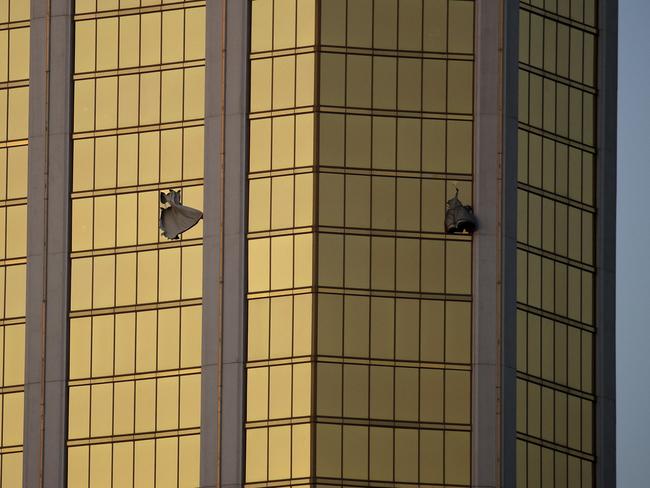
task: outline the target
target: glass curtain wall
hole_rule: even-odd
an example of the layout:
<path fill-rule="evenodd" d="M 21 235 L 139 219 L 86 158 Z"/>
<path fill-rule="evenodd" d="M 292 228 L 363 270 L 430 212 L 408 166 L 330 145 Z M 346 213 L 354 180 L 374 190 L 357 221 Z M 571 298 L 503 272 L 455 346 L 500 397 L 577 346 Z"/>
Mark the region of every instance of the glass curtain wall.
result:
<path fill-rule="evenodd" d="M 517 430 L 517 487 L 591 488 L 594 484 L 594 336 L 596 332 L 594 295 L 595 285 L 595 229 L 596 129 L 597 2 L 593 0 L 527 0 L 520 3 L 518 207 Z"/>
<path fill-rule="evenodd" d="M 24 387 L 25 317 L 27 234 L 27 184 L 29 89 L 30 1 L 24 0 L 0 0 L 0 422 L 0 487 L 22 486 Z"/>
<path fill-rule="evenodd" d="M 68 487 L 194 487 L 199 485 L 200 388 L 202 273 L 202 223 L 172 242 L 159 234 L 159 193 L 171 189 L 182 190 L 183 203 L 202 209 L 203 171 L 205 28 L 205 1 L 117 0 L 76 0 L 75 18 L 74 107 L 71 257 L 68 455 Z"/>
<path fill-rule="evenodd" d="M 449 486 L 470 486 L 471 272 L 472 268 L 471 237 L 444 235 L 445 202 L 459 187 L 462 201 L 472 204 L 474 2 L 461 0 L 252 0 L 251 87 L 249 193 L 249 259 L 246 482 L 254 486 L 325 485 L 348 486 L 371 483 Z"/>
<path fill-rule="evenodd" d="M 251 61 L 248 253 L 248 325 L 246 443 L 246 483 L 266 483 L 272 480 L 284 480 L 294 486 L 307 485 L 312 473 L 314 369 L 314 314 L 316 298 L 314 256 L 316 228 L 315 205 L 317 160 L 315 156 L 316 106 L 316 22 L 318 6 L 316 0 L 252 0 Z"/>

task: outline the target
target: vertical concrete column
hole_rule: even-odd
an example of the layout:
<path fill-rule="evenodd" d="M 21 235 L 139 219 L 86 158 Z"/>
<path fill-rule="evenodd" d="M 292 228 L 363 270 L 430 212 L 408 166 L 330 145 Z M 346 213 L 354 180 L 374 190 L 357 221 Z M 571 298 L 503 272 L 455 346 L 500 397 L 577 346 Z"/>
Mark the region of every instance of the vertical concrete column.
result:
<path fill-rule="evenodd" d="M 476 55 L 475 70 L 474 189 L 474 207 L 479 220 L 479 231 L 474 235 L 473 302 L 472 424 L 472 487 L 495 488 L 500 485 L 500 424 L 502 420 L 500 413 L 501 383 L 500 336 L 502 332 L 503 311 L 500 302 L 502 295 L 503 232 L 502 155 L 502 126 L 503 80 L 502 71 L 503 16 L 502 1 L 478 0 L 476 4 L 475 49 Z"/>
<path fill-rule="evenodd" d="M 206 58 L 205 181 L 204 264 L 201 450 L 201 487 L 239 487 L 243 485 L 244 360 L 246 269 L 245 263 L 247 130 L 248 94 L 248 39 L 249 25 L 248 2 L 239 0 L 207 1 Z"/>
<path fill-rule="evenodd" d="M 596 357 L 596 487 L 616 487 L 616 289 L 616 203 L 617 173 L 617 99 L 618 51 L 618 0 L 599 0 L 599 41 L 597 125 L 597 221 L 596 324 L 597 328 L 595 349 Z"/>
<path fill-rule="evenodd" d="M 72 2 L 68 0 L 31 1 L 31 32 L 29 122 L 27 306 L 25 389 L 24 487 L 65 487 L 66 462 L 67 372 L 69 261 L 69 198 L 72 104 L 71 68 L 72 64 Z"/>

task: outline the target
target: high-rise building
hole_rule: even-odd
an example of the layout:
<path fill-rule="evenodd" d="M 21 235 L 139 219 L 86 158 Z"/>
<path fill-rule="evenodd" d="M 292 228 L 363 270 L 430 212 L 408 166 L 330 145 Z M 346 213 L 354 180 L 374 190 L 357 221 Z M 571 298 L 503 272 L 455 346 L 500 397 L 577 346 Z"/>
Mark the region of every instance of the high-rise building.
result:
<path fill-rule="evenodd" d="M 617 0 L 0 0 L 0 488 L 251 487 L 611 488 L 615 486 L 615 273 Z M 204 220 L 174 241 L 159 234 L 160 192 L 181 191 L 183 204 L 204 211 Z M 476 233 L 445 233 L 446 202 L 456 194 L 478 217 Z"/>

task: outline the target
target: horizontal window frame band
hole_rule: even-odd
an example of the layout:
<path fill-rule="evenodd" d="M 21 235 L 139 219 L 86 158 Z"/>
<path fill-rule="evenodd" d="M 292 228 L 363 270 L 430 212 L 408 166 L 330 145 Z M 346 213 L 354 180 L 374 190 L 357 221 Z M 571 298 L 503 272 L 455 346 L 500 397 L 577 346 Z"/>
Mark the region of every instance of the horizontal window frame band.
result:
<path fill-rule="evenodd" d="M 279 117 L 295 115 L 313 115 L 315 116 L 319 113 L 317 104 L 298 106 L 274 110 L 268 110 L 256 112 L 248 112 L 248 121 L 263 119 L 270 119 L 275 117 Z"/>
<path fill-rule="evenodd" d="M 257 369 L 266 369 L 278 366 L 287 366 L 301 364 L 310 364 L 315 367 L 319 364 L 339 364 L 343 366 L 372 366 L 396 368 L 405 368 L 432 371 L 457 371 L 472 372 L 472 367 L 470 363 L 456 363 L 452 362 L 438 363 L 426 361 L 408 361 L 400 359 L 388 359 L 362 358 L 351 356 L 327 356 L 320 354 L 308 356 L 293 356 L 285 358 L 262 359 L 257 361 L 250 361 L 246 363 L 246 371 Z"/>
<path fill-rule="evenodd" d="M 582 330 L 596 334 L 597 329 L 597 325 L 591 325 L 576 321 L 565 316 L 554 314 L 518 301 L 516 304 L 517 309 L 520 310 L 531 313 L 540 317 L 545 318 Z"/>
<path fill-rule="evenodd" d="M 546 131 L 518 121 L 518 129 L 523 130 L 547 139 L 567 145 L 569 147 L 575 148 L 592 154 L 596 157 L 596 145 L 586 145 L 576 141 L 576 140 L 566 138 L 555 133 Z"/>
<path fill-rule="evenodd" d="M 441 362 L 411 361 L 396 359 L 396 360 L 381 358 L 362 358 L 343 356 L 336 356 L 316 354 L 313 361 L 317 367 L 318 364 L 334 364 L 358 366 L 373 366 L 409 369 L 428 370 L 437 370 L 471 372 L 472 368 L 471 362 L 467 363 L 457 363 L 449 361 Z"/>
<path fill-rule="evenodd" d="M 14 88 L 22 88 L 29 87 L 29 79 L 19 79 L 0 83 L 0 90 L 6 90 Z"/>
<path fill-rule="evenodd" d="M 20 445 L 8 446 L 6 446 L 0 447 L 0 455 L 14 454 L 23 452 L 23 446 L 21 443 Z"/>
<path fill-rule="evenodd" d="M 255 172 L 249 172 L 248 181 L 252 181 L 265 178 L 306 174 L 320 175 L 321 174 L 333 174 L 359 176 L 394 177 L 409 178 L 421 180 L 433 180 L 446 181 L 451 180 L 456 181 L 473 182 L 473 176 L 469 173 L 446 173 L 411 170 L 396 170 L 373 168 L 368 169 L 354 166 L 345 166 L 345 167 L 314 163 L 314 166 L 302 166 L 294 168 L 284 168 L 280 169 Z"/>
<path fill-rule="evenodd" d="M 474 114 L 459 114 L 448 112 L 404 111 L 394 110 L 365 108 L 346 106 L 335 106 L 315 103 L 311 105 L 274 110 L 268 110 L 253 112 L 249 112 L 249 120 L 255 120 L 292 115 L 312 114 L 317 115 L 323 114 L 334 115 L 358 115 L 376 117 L 409 118 L 419 120 L 463 121 L 474 122 Z"/>
<path fill-rule="evenodd" d="M 255 421 L 244 421 L 246 429 L 264 428 L 280 426 L 309 425 L 313 423 L 315 417 L 311 416 L 294 416 L 296 417 L 291 417 L 279 419 L 274 419 Z"/>
<path fill-rule="evenodd" d="M 376 117 L 382 116 L 400 118 L 411 118 L 419 120 L 427 120 L 431 119 L 436 120 L 469 121 L 474 122 L 474 115 L 471 113 L 460 113 L 447 111 L 441 112 L 431 112 L 419 110 L 396 110 L 355 107 L 351 105 L 344 105 L 338 106 L 334 105 L 318 104 L 319 109 L 317 113 L 356 115 L 368 115 Z M 260 112 L 250 112 L 255 114 Z"/>
<path fill-rule="evenodd" d="M 347 417 L 311 416 L 309 417 L 292 417 L 281 419 L 266 420 L 250 422 L 246 422 L 245 426 L 246 430 L 250 430 L 264 428 L 311 424 L 315 422 L 319 424 L 348 426 L 363 427 L 383 427 L 404 429 L 434 431 L 442 431 L 471 432 L 471 424 L 462 424 L 442 423 L 411 421 L 395 421 L 378 419 Z"/>
<path fill-rule="evenodd" d="M 598 28 L 551 12 L 540 7 L 537 7 L 527 3 L 519 2 L 519 8 L 530 13 L 533 13 L 561 24 L 576 28 L 595 35 L 599 34 Z"/>
<path fill-rule="evenodd" d="M 0 143 L 0 150 L 18 147 L 27 147 L 28 145 L 28 139 L 10 139 L 6 140 L 1 140 Z"/>
<path fill-rule="evenodd" d="M 5 30 L 7 30 L 15 28 L 30 27 L 32 22 L 28 19 L 24 20 L 12 21 L 0 23 L 0 31 Z"/>
<path fill-rule="evenodd" d="M 542 447 L 556 451 L 587 461 L 596 462 L 596 456 L 585 452 L 572 449 L 568 447 L 526 434 L 517 431 L 517 439 L 537 446 Z"/>
<path fill-rule="evenodd" d="M 168 242 L 163 241 L 156 243 L 145 244 L 129 246 L 95 249 L 70 252 L 70 260 L 92 257 L 96 257 L 127 254 L 170 249 L 196 246 L 197 247 L 202 246 L 202 238 L 195 238 L 184 240 L 181 239 Z"/>
<path fill-rule="evenodd" d="M 356 289 L 340 287 L 324 287 L 313 285 L 308 287 L 284 289 L 251 293 L 247 293 L 246 298 L 250 300 L 288 296 L 306 294 L 328 294 L 346 296 L 381 297 L 379 298 L 397 298 L 445 301 L 472 302 L 472 296 L 464 294 L 441 294 L 410 292 L 378 290 L 372 289 Z M 295 290 L 297 293 L 290 293 Z"/>
<path fill-rule="evenodd" d="M 457 53 L 445 51 L 444 52 L 438 51 L 398 50 L 367 48 L 352 46 L 347 46 L 319 44 L 319 53 L 334 54 L 359 55 L 365 55 L 375 57 L 387 57 L 398 58 L 419 59 L 423 60 L 428 59 L 449 60 L 470 61 L 474 61 L 475 57 L 475 53 Z"/>
<path fill-rule="evenodd" d="M 598 401 L 596 394 L 591 394 L 584 391 L 575 389 L 555 382 L 550 381 L 524 373 L 518 370 L 516 374 L 517 379 L 523 380 L 536 385 L 544 387 L 576 397 L 594 402 Z"/>
<path fill-rule="evenodd" d="M 26 325 L 25 316 L 18 316 L 20 317 L 4 318 L 0 318 L 0 328 L 13 326 L 20 325 Z"/>
<path fill-rule="evenodd" d="M 400 421 L 396 421 L 376 419 L 363 419 L 339 417 L 321 416 L 315 416 L 315 422 L 319 424 L 348 426 L 371 427 L 403 428 L 420 431 L 421 430 L 428 430 L 466 432 L 472 432 L 471 424 L 445 424 L 435 423 Z M 442 428 L 426 427 L 427 425 L 431 426 L 438 425 L 443 425 L 447 427 Z"/>
<path fill-rule="evenodd" d="M 274 233 L 274 237 L 308 234 L 310 233 L 340 235 L 345 236 L 372 237 L 399 238 L 413 240 L 418 240 L 448 242 L 472 242 L 471 235 L 466 235 L 439 233 L 426 233 L 414 231 L 400 231 L 370 228 L 340 227 L 313 225 L 308 227 L 295 228 L 293 227 L 275 231 L 260 231 L 263 233 Z M 259 236 L 260 232 L 254 233 L 249 233 L 249 241 L 259 240 L 267 236 Z M 301 229 L 314 229 L 309 232 L 304 231 Z M 429 234 L 433 236 L 430 238 L 425 237 Z"/>
<path fill-rule="evenodd" d="M 27 256 L 21 256 L 12 258 L 4 259 L 0 259 L 0 267 L 4 268 L 5 267 L 13 266 L 18 265 L 25 265 L 27 262 Z"/>
<path fill-rule="evenodd" d="M 573 260 L 571 259 L 530 245 L 517 242 L 517 249 L 541 257 L 550 259 L 557 262 L 595 274 L 596 272 L 596 267 L 582 262 Z"/>
<path fill-rule="evenodd" d="M 443 231 L 437 232 L 401 231 L 402 230 L 394 231 L 381 229 L 350 227 L 339 227 L 312 225 L 313 226 L 290 227 L 281 229 L 251 232 L 247 235 L 249 241 L 267 238 L 302 235 L 307 234 L 324 234 L 339 235 L 361 237 L 379 237 L 424 240 L 430 241 L 433 240 L 447 242 L 471 242 L 471 238 L 464 236 L 447 234 Z"/>
<path fill-rule="evenodd" d="M 541 69 L 520 61 L 519 64 L 519 69 L 523 71 L 537 75 L 543 78 L 551 80 L 557 83 L 581 90 L 581 91 L 597 96 L 598 94 L 598 89 L 594 86 L 586 85 L 548 71 Z"/>
<path fill-rule="evenodd" d="M 540 196 L 558 203 L 561 203 L 573 208 L 593 214 L 594 216 L 598 213 L 597 207 L 585 204 L 577 200 L 533 186 L 527 183 L 517 182 L 517 189 Z"/>
<path fill-rule="evenodd" d="M 25 385 L 23 384 L 19 384 L 17 385 L 0 387 L 0 396 L 8 394 L 20 393 L 24 393 L 25 389 Z"/>
<path fill-rule="evenodd" d="M 204 185 L 203 178 L 194 178 L 192 179 L 176 180 L 157 183 L 138 185 L 133 185 L 94 190 L 88 190 L 71 192 L 71 198 L 72 200 L 105 196 L 132 194 L 137 194 L 149 191 L 165 191 L 171 188 L 190 188 Z"/>
<path fill-rule="evenodd" d="M 118 307 L 101 308 L 78 310 L 69 312 L 69 319 L 109 315 L 115 315 L 119 314 L 158 310 L 163 310 L 173 308 L 178 308 L 194 306 L 202 306 L 203 298 L 189 299 L 165 302 L 153 302 L 145 304 L 130 305 Z"/>
<path fill-rule="evenodd" d="M 322 226 L 317 226 L 318 232 L 320 234 L 338 235 L 364 237 L 375 237 L 396 238 L 423 241 L 462 242 L 472 242 L 471 236 L 467 235 L 448 234 L 442 231 L 438 233 L 428 232 L 377 229 L 373 228 L 366 228 Z"/>
<path fill-rule="evenodd" d="M 578 323 L 564 316 L 559 316 L 559 319 L 553 314 L 545 312 L 541 313 L 533 307 L 518 302 L 517 306 L 517 310 L 520 310 L 528 315 L 533 315 L 540 319 L 544 318 L 565 326 L 574 328 L 591 334 L 595 336 L 597 329 L 596 327 Z M 556 318 L 549 317 L 550 315 Z M 521 374 L 527 374 L 522 372 L 521 372 Z M 530 309 L 532 310 L 525 310 Z"/>
<path fill-rule="evenodd" d="M 204 58 L 194 60 L 170 63 L 160 63 L 136 67 L 122 68 L 110 70 L 100 70 L 74 73 L 73 81 L 80 81 L 115 77 L 130 76 L 138 74 L 146 74 L 159 72 L 161 73 L 171 71 L 188 69 L 206 66 Z"/>
<path fill-rule="evenodd" d="M 4 208 L 18 206 L 22 206 L 27 204 L 27 198 L 16 198 L 14 199 L 10 199 L 0 200 L 0 208 Z"/>
<path fill-rule="evenodd" d="M 161 132 L 166 130 L 182 128 L 195 128 L 204 126 L 204 118 L 198 118 L 194 119 L 189 119 L 181 121 L 157 124 L 141 125 L 99 130 L 74 132 L 72 135 L 72 140 L 93 139 L 109 136 L 114 136 L 134 134 L 139 134 L 153 132 Z"/>
<path fill-rule="evenodd" d="M 301 167 L 287 168 L 283 168 L 279 169 L 254 172 L 248 172 L 248 181 L 254 181 L 260 179 L 283 176 L 288 176 L 309 174 L 314 175 L 319 174 L 319 170 L 314 166 L 299 166 Z"/>
<path fill-rule="evenodd" d="M 476 58 L 474 54 L 453 53 L 430 51 L 394 50 L 354 47 L 339 46 L 322 44 L 299 46 L 301 47 L 276 50 L 256 51 L 250 54 L 249 60 L 269 59 L 300 54 L 333 54 L 356 55 L 363 55 L 375 57 L 386 57 L 397 58 L 420 59 L 450 60 L 459 61 L 472 61 Z"/>
<path fill-rule="evenodd" d="M 153 379 L 171 378 L 175 377 L 180 378 L 180 377 L 201 374 L 201 366 L 196 367 L 182 368 L 167 370 L 159 370 L 122 375 L 104 376 L 106 377 L 77 378 L 68 380 L 68 388 L 73 387 L 121 383 Z"/>
<path fill-rule="evenodd" d="M 406 170 L 392 170 L 375 168 L 369 169 L 354 167 L 349 167 L 331 166 L 324 164 L 320 164 L 316 174 L 333 174 L 359 176 L 406 178 L 429 181 L 428 180 L 448 181 L 449 180 L 473 183 L 473 177 L 472 173 L 458 173 L 448 172 L 444 173 L 414 170 L 410 171 Z"/>
<path fill-rule="evenodd" d="M 66 447 L 70 448 L 72 447 L 89 446 L 101 444 L 114 444 L 122 442 L 162 439 L 178 437 L 178 438 L 188 436 L 196 435 L 200 434 L 200 428 L 189 428 L 187 429 L 178 429 L 166 431 L 154 431 L 150 433 L 129 434 L 114 436 L 107 436 L 92 438 L 87 438 L 67 440 Z"/>
<path fill-rule="evenodd" d="M 263 59 L 268 59 L 289 56 L 294 56 L 304 54 L 312 54 L 316 55 L 321 52 L 319 45 L 315 44 L 291 48 L 262 51 L 257 51 L 249 55 L 248 60 L 251 61 Z"/>
<path fill-rule="evenodd" d="M 178 1 L 174 3 L 167 3 L 163 4 L 161 0 L 161 4 L 153 6 L 125 8 L 90 12 L 80 13 L 75 13 L 73 17 L 74 21 L 81 20 L 89 20 L 110 17 L 115 17 L 151 13 L 175 10 L 180 10 L 206 6 L 206 0 L 198 0 Z"/>
<path fill-rule="evenodd" d="M 277 358 L 258 360 L 251 360 L 246 362 L 246 370 L 283 366 L 305 364 L 335 364 L 361 366 L 398 367 L 415 369 L 434 370 L 445 370 L 471 372 L 471 363 L 435 362 L 378 359 L 349 356 L 304 355 L 281 358 Z"/>
<path fill-rule="evenodd" d="M 248 360 L 245 365 L 246 372 L 251 369 L 266 368 L 277 366 L 300 365 L 315 363 L 315 356 L 312 354 L 307 354 L 303 355 L 299 355 L 276 358 L 257 360 Z"/>
<path fill-rule="evenodd" d="M 290 227 L 279 229 L 254 232 L 249 232 L 247 235 L 247 241 L 250 241 L 263 238 L 283 237 L 288 236 L 294 236 L 314 234 L 318 232 L 318 226 L 310 225 L 312 226 L 302 226 Z"/>

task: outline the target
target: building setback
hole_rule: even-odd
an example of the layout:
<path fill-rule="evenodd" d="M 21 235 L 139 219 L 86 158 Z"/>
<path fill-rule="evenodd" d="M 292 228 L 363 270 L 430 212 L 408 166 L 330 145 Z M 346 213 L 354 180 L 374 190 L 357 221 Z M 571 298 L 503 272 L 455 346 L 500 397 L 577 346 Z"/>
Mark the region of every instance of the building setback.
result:
<path fill-rule="evenodd" d="M 0 487 L 354 487 L 609 488 L 615 486 L 615 284 L 617 0 L 0 0 Z M 159 235 L 160 193 L 180 189 L 183 204 L 203 211 L 203 221 L 174 241 Z M 445 203 L 457 193 L 479 219 L 474 233 L 445 233 Z"/>

